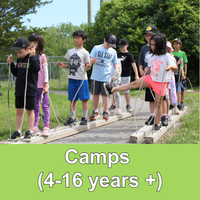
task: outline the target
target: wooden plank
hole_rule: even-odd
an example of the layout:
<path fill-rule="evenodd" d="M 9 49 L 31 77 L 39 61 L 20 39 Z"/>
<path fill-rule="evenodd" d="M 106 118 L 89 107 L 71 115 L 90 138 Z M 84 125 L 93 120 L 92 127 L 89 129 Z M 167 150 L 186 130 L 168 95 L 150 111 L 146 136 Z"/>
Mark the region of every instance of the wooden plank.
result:
<path fill-rule="evenodd" d="M 172 115 L 171 118 L 172 120 L 167 127 L 162 126 L 160 130 L 158 131 L 153 131 L 153 134 L 151 134 L 145 137 L 145 143 L 150 144 L 155 144 L 161 137 L 162 136 L 177 122 L 180 118 L 182 116 L 186 113 L 187 109 L 185 106 L 185 108 L 182 112 L 181 110 L 179 115 Z"/>

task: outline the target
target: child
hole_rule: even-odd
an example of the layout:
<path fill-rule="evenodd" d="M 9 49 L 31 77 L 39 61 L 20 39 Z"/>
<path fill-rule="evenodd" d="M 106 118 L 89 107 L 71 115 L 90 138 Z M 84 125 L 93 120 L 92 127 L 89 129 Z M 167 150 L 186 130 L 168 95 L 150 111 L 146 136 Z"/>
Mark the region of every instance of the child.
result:
<path fill-rule="evenodd" d="M 173 109 L 172 114 L 176 115 L 180 114 L 179 110 L 178 112 L 177 103 L 176 86 L 175 81 L 175 76 L 173 71 L 172 74 L 170 84 L 170 92 L 171 102 L 173 106 Z M 180 69 L 180 65 L 181 61 L 179 58 L 179 57 L 173 55 L 172 52 L 175 50 L 172 47 L 171 43 L 168 40 L 167 45 L 169 52 L 177 66 L 178 69 Z M 181 69 L 183 73 L 183 69 L 181 67 Z"/>
<path fill-rule="evenodd" d="M 146 69 L 148 73 L 150 67 L 151 67 L 150 74 L 147 75 L 133 82 L 117 87 L 112 88 L 109 84 L 105 84 L 105 87 L 109 93 L 115 92 L 118 91 L 125 91 L 129 89 L 134 89 L 139 88 L 143 80 L 143 84 L 142 87 L 152 87 L 154 92 L 155 92 L 155 97 L 156 107 L 158 104 L 158 107 L 156 115 L 156 120 L 154 130 L 158 131 L 161 127 L 159 124 L 161 119 L 162 109 L 161 103 L 165 95 L 167 84 L 170 80 L 171 76 L 171 70 L 176 70 L 177 68 L 172 60 L 170 55 L 167 53 L 166 42 L 167 44 L 166 37 L 163 33 L 157 33 L 151 37 L 150 42 L 151 49 L 150 51 L 151 55 L 149 61 L 149 67 Z M 164 79 L 162 80 L 163 76 L 163 72 L 164 73 Z M 159 97 L 160 95 L 160 99 L 159 101 Z"/>
<path fill-rule="evenodd" d="M 121 99 L 120 94 L 119 92 L 115 92 L 113 95 L 113 102 L 110 108 L 108 109 L 111 110 L 112 110 L 116 108 L 115 103 L 117 104 L 117 108 L 116 113 L 118 115 L 122 114 L 121 107 Z M 121 69 L 122 71 L 120 59 L 118 59 L 118 71 L 119 73 L 117 74 L 116 75 L 114 70 L 114 75 L 112 76 L 111 81 L 112 85 L 115 87 L 119 86 L 121 83 Z M 115 67 L 111 68 L 114 69 L 114 68 Z"/>
<path fill-rule="evenodd" d="M 86 42 L 87 38 L 87 34 L 82 30 L 78 30 L 73 33 L 74 42 L 75 44 L 75 48 L 71 49 L 66 53 L 65 58 L 69 61 L 66 65 L 61 62 L 57 61 L 57 66 L 63 68 L 69 68 L 69 72 L 68 77 L 69 80 L 68 85 L 68 100 L 70 100 L 70 116 L 69 120 L 64 123 L 64 125 L 69 126 L 73 124 L 75 124 L 75 116 L 76 102 L 79 98 L 82 101 L 83 113 L 82 119 L 81 120 L 80 125 L 87 125 L 88 103 L 88 99 L 90 99 L 90 95 L 89 90 L 87 74 L 86 70 L 90 68 L 91 66 L 89 54 L 89 52 L 84 49 L 83 44 Z"/>
<path fill-rule="evenodd" d="M 173 46 L 175 50 L 173 53 L 173 55 L 177 56 L 184 61 L 180 64 L 182 64 L 183 72 L 184 72 L 183 74 L 185 78 L 186 79 L 182 80 L 181 95 L 181 101 L 179 105 L 178 103 L 178 108 L 180 109 L 184 109 L 184 103 L 183 103 L 184 101 L 185 89 L 187 89 L 186 83 L 187 69 L 187 64 L 188 62 L 187 57 L 185 52 L 180 50 L 180 49 L 182 46 L 182 41 L 179 39 L 177 38 L 172 41 L 173 45 Z M 185 73 L 184 71 L 185 69 Z"/>
<path fill-rule="evenodd" d="M 119 41 L 118 47 L 120 48 L 120 52 L 117 53 L 118 58 L 121 60 L 122 68 L 121 81 L 121 85 L 125 84 L 130 83 L 131 77 L 131 66 L 132 66 L 135 73 L 135 80 L 139 79 L 137 67 L 135 63 L 134 57 L 127 49 L 129 45 L 127 40 L 123 38 L 122 37 Z M 130 96 L 129 91 L 130 90 L 122 92 L 125 94 L 126 104 L 126 108 L 129 113 L 131 111 L 130 100 Z"/>
<path fill-rule="evenodd" d="M 35 116 L 35 120 L 33 130 L 36 135 L 40 133 L 38 126 L 39 117 L 40 109 L 40 105 L 41 95 L 43 95 L 42 107 L 44 115 L 44 126 L 42 134 L 42 136 L 49 136 L 50 131 L 49 127 L 50 117 L 49 98 L 48 85 L 48 67 L 46 55 L 44 53 L 44 47 L 45 43 L 44 39 L 41 34 L 36 33 L 34 33 L 30 35 L 28 39 L 30 43 L 31 47 L 35 47 L 35 48 L 40 60 L 40 70 L 38 74 L 37 93 L 36 103 L 36 107 L 34 110 Z"/>
<path fill-rule="evenodd" d="M 15 139 L 21 135 L 21 128 L 25 102 L 24 101 L 26 75 L 27 69 L 28 71 L 27 82 L 26 102 L 26 106 L 25 107 L 27 111 L 28 117 L 28 129 L 24 135 L 23 141 L 30 141 L 32 138 L 34 119 L 34 111 L 36 103 L 38 73 L 40 69 L 40 63 L 39 58 L 34 48 L 30 48 L 30 44 L 28 40 L 22 37 L 15 40 L 13 47 L 9 48 L 16 52 L 18 57 L 16 67 L 14 64 L 12 56 L 8 56 L 7 62 L 12 64 L 11 65 L 11 71 L 14 76 L 18 78 L 16 79 L 15 92 L 15 97 L 16 115 L 16 119 L 17 129 L 11 137 L 11 139 Z"/>
<path fill-rule="evenodd" d="M 90 120 L 96 120 L 96 119 L 99 115 L 98 107 L 99 105 L 99 97 L 100 93 L 102 96 L 104 109 L 103 107 L 103 119 L 108 120 L 109 118 L 108 108 L 109 104 L 109 99 L 104 88 L 103 83 L 107 83 L 110 82 L 111 78 L 111 74 L 112 64 L 114 65 L 115 69 L 115 73 L 118 74 L 118 65 L 117 54 L 115 50 L 112 47 L 116 48 L 116 44 L 117 40 L 116 36 L 112 34 L 108 34 L 104 39 L 104 43 L 100 45 L 94 46 L 90 54 L 90 59 L 92 64 L 94 64 L 93 67 L 91 78 L 91 92 L 93 95 L 93 113 L 89 116 Z"/>
<path fill-rule="evenodd" d="M 138 61 L 139 69 L 141 77 L 142 76 L 144 76 L 144 71 L 147 66 L 148 68 L 148 63 L 150 56 L 150 41 L 151 37 L 157 33 L 157 29 L 156 27 L 152 25 L 148 25 L 145 29 L 144 33 L 142 34 L 145 36 L 147 43 L 147 44 L 142 47 L 140 53 Z M 145 91 L 145 101 L 149 102 L 150 113 L 150 117 L 149 118 L 145 123 L 147 125 L 153 125 L 154 123 L 154 111 L 156 107 L 154 99 L 155 95 L 153 91 L 152 89 L 152 91 L 154 96 L 152 96 L 152 94 L 150 90 L 150 88 L 146 88 Z"/>

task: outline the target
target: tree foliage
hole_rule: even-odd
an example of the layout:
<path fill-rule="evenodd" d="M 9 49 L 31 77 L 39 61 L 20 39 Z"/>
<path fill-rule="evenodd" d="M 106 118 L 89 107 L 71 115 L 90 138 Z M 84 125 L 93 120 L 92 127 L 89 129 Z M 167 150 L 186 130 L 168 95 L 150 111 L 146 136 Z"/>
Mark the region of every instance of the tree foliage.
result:
<path fill-rule="evenodd" d="M 5 54 L 6 54 L 10 53 L 8 49 L 12 46 L 15 39 L 19 37 L 27 37 L 28 35 L 31 31 L 36 32 L 42 31 L 42 29 L 34 28 L 27 29 L 27 27 L 23 26 L 23 22 L 20 21 L 24 16 L 33 13 L 37 13 L 36 8 L 39 7 L 43 6 L 52 2 L 52 1 L 33 0 L 29 1 L 25 0 L 1 0 L 0 5 L 0 59 L 1 61 L 5 61 Z"/>
<path fill-rule="evenodd" d="M 186 52 L 188 59 L 188 76 L 194 84 L 198 85 L 199 63 L 199 2 L 196 0 L 147 0 L 106 0 L 96 15 L 95 22 L 88 30 L 89 38 L 87 45 L 87 49 L 90 50 L 94 45 L 103 43 L 103 39 L 108 33 L 112 33 L 116 35 L 118 39 L 125 37 L 129 42 L 129 50 L 134 56 L 137 62 L 141 48 L 146 42 L 143 33 L 145 27 L 150 24 L 155 25 L 159 31 L 165 33 L 169 41 L 179 37 L 183 43 L 182 50 Z"/>

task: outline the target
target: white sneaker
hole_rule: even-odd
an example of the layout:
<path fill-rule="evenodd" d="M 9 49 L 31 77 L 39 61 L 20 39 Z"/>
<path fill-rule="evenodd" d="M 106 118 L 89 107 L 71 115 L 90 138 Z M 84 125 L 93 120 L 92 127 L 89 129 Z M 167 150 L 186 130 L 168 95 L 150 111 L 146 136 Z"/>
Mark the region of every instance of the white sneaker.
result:
<path fill-rule="evenodd" d="M 172 114 L 175 115 L 179 115 L 180 113 L 177 108 L 175 108 L 172 110 Z"/>

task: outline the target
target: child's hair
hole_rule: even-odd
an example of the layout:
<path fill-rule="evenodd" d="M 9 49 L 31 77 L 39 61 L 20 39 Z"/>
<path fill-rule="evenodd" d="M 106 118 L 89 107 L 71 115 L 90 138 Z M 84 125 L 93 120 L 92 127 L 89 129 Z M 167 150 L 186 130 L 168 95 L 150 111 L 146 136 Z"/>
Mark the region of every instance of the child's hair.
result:
<path fill-rule="evenodd" d="M 166 47 L 167 40 L 166 35 L 162 33 L 157 33 L 151 37 L 150 41 L 154 40 L 155 42 L 155 48 L 153 52 L 151 48 L 150 49 L 150 53 L 152 53 L 154 55 L 163 55 L 167 53 L 167 45 Z"/>
<path fill-rule="evenodd" d="M 75 36 L 79 36 L 82 37 L 83 41 L 85 38 L 87 41 L 87 33 L 82 30 L 78 30 L 74 32 L 72 36 L 73 36 L 73 39 Z"/>
<path fill-rule="evenodd" d="M 44 52 L 44 47 L 45 43 L 44 39 L 42 35 L 38 33 L 35 33 L 31 34 L 28 38 L 29 41 L 37 41 L 38 43 L 36 50 L 36 52 L 40 55 L 42 55 Z"/>

